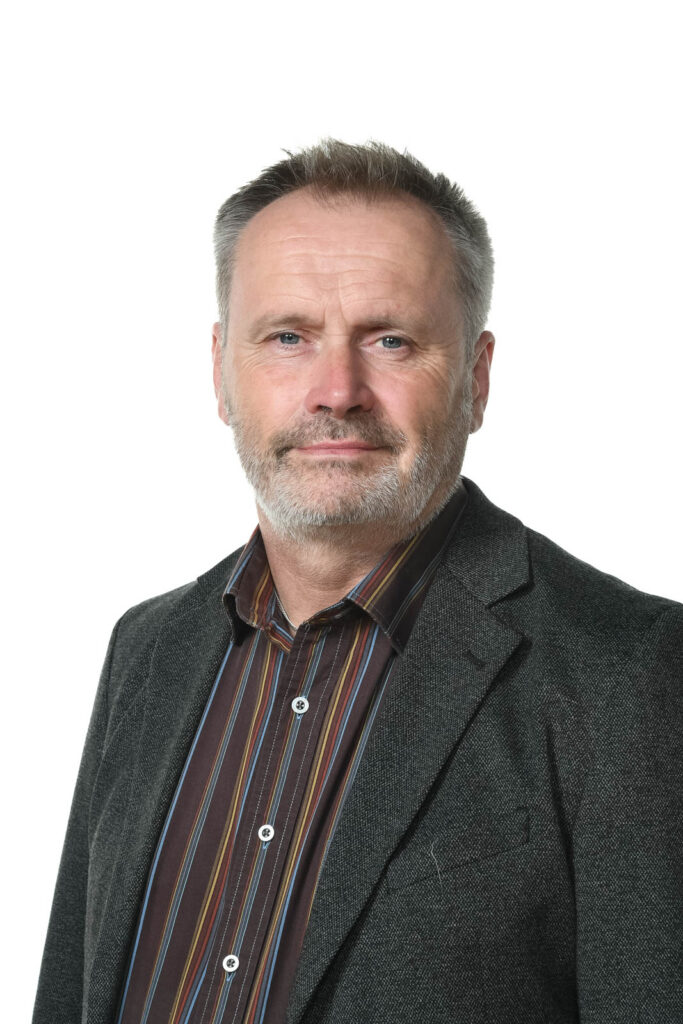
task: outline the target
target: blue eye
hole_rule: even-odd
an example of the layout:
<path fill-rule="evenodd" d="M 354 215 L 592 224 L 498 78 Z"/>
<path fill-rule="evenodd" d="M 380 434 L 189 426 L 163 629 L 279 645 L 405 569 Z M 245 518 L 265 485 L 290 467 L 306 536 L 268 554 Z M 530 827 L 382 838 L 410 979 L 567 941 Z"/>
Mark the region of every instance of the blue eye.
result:
<path fill-rule="evenodd" d="M 380 339 L 382 346 L 386 349 L 395 350 L 399 348 L 403 345 L 403 339 L 399 337 L 388 335 L 390 336 L 385 336 Z"/>
<path fill-rule="evenodd" d="M 297 344 L 301 340 L 299 335 L 293 332 L 280 332 L 277 337 L 283 345 L 293 346 Z"/>

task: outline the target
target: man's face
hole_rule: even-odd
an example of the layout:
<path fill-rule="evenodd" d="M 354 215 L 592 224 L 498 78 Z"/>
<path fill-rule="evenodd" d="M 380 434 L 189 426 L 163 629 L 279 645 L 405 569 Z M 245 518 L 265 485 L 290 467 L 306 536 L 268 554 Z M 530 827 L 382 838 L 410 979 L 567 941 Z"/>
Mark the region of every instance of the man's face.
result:
<path fill-rule="evenodd" d="M 240 238 L 230 297 L 230 316 L 224 348 L 220 345 L 217 325 L 214 338 L 214 378 L 222 417 L 233 426 L 237 450 L 262 512 L 279 533 L 302 537 L 325 526 L 385 524 L 395 540 L 408 535 L 444 504 L 457 482 L 468 434 L 480 425 L 486 399 L 493 338 L 486 331 L 478 341 L 472 366 L 466 360 L 461 312 L 453 284 L 452 252 L 447 238 L 431 210 L 409 197 L 372 204 L 344 196 L 324 205 L 302 189 L 267 206 L 249 222 Z"/>

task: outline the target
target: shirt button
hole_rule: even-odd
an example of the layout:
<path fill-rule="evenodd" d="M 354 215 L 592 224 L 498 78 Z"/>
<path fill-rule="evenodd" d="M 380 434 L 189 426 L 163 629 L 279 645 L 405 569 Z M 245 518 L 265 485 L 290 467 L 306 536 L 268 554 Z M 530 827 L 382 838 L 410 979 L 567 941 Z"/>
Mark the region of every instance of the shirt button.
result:
<path fill-rule="evenodd" d="M 234 973 L 238 969 L 239 965 L 239 960 L 237 956 L 233 954 L 230 954 L 225 957 L 222 962 L 222 965 L 226 973 Z"/>
<path fill-rule="evenodd" d="M 302 696 L 294 698 L 291 704 L 292 709 L 298 714 L 304 714 L 309 708 L 309 703 L 307 699 Z"/>
<path fill-rule="evenodd" d="M 260 839 L 264 842 L 269 842 L 273 838 L 274 834 L 274 830 L 272 826 L 267 824 L 260 827 L 258 831 L 258 835 Z"/>

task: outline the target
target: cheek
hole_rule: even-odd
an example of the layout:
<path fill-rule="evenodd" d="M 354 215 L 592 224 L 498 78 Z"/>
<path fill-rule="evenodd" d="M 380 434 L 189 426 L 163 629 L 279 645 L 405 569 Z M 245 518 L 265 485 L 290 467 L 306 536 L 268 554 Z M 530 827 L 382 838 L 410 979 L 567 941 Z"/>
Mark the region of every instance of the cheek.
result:
<path fill-rule="evenodd" d="M 265 452 L 270 448 L 271 441 L 277 434 L 290 427 L 300 418 L 301 403 L 297 396 L 292 394 L 292 388 L 279 377 L 260 371 L 242 373 L 239 379 L 234 382 L 234 398 L 235 408 L 241 422 L 242 430 L 252 443 Z"/>
<path fill-rule="evenodd" d="M 407 436 L 409 448 L 414 449 L 419 447 L 425 435 L 430 433 L 445 420 L 452 405 L 452 397 L 446 381 L 422 380 L 406 382 L 400 381 L 387 382 L 387 386 L 376 390 L 385 418 L 395 427 L 401 430 Z"/>
<path fill-rule="evenodd" d="M 260 410 L 266 413 L 281 402 L 287 390 L 273 372 L 261 366 L 242 363 L 233 373 L 231 378 L 232 390 L 239 406 L 245 410 L 249 409 Z"/>

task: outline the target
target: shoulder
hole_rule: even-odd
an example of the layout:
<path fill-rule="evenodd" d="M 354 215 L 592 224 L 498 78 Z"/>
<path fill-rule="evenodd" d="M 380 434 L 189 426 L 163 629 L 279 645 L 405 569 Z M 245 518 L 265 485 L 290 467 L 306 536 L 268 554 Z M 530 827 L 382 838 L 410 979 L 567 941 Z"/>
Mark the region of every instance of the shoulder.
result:
<path fill-rule="evenodd" d="M 219 601 L 241 550 L 238 549 L 209 570 L 192 581 L 166 592 L 149 598 L 129 608 L 120 618 L 115 625 L 110 646 L 110 676 L 115 679 L 122 671 L 128 672 L 138 664 L 143 670 L 150 657 L 162 629 L 170 621 L 181 618 L 210 600 Z"/>
<path fill-rule="evenodd" d="M 672 600 L 643 592 L 579 559 L 546 537 L 494 506 L 470 481 L 465 481 L 469 499 L 459 545 L 454 545 L 450 569 L 501 620 L 526 638 L 527 661 L 535 677 L 552 690 L 561 690 L 567 698 L 583 706 L 596 721 L 615 700 L 630 702 L 641 699 L 645 690 L 653 696 L 662 684 L 673 694 L 680 694 L 683 657 L 683 605 Z"/>
<path fill-rule="evenodd" d="M 542 534 L 526 528 L 531 572 L 531 588 L 540 614 L 550 618 L 560 618 L 571 625 L 604 635 L 612 633 L 623 635 L 625 631 L 650 629 L 661 616 L 670 615 L 674 617 L 683 615 L 683 605 L 669 599 L 641 591 L 616 577 L 601 571 L 565 550 Z"/>
<path fill-rule="evenodd" d="M 465 481 L 469 498 L 464 526 L 465 542 L 474 553 L 478 568 L 468 574 L 490 605 L 500 600 L 526 610 L 540 621 L 562 621 L 566 627 L 606 633 L 650 628 L 661 615 L 670 615 L 674 619 L 683 613 L 683 605 L 669 599 L 643 592 L 623 581 L 598 569 L 567 551 L 544 535 L 528 527 L 518 519 L 494 505 L 471 481 Z M 497 590 L 488 582 L 497 576 L 505 582 Z M 486 596 L 480 582 L 481 577 L 487 579 Z"/>
<path fill-rule="evenodd" d="M 590 708 L 597 722 L 611 709 L 615 712 L 620 704 L 626 710 L 657 702 L 656 694 L 668 689 L 669 699 L 680 700 L 683 671 L 683 605 L 669 599 L 643 592 L 573 556 L 541 534 L 527 529 L 530 557 L 531 581 L 528 593 L 511 603 L 532 642 L 544 651 L 549 678 L 580 681 L 576 691 L 585 707 Z"/>

